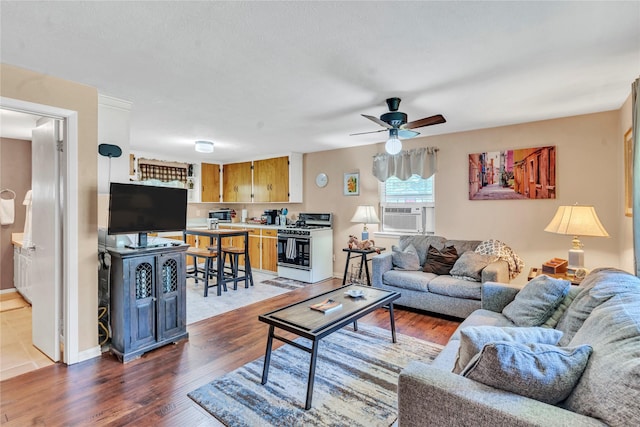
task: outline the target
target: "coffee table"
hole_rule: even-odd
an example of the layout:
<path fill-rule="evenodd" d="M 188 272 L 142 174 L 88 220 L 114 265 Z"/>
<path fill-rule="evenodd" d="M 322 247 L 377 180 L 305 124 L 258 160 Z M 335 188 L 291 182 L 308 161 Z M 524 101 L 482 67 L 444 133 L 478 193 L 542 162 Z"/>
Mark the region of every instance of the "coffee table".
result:
<path fill-rule="evenodd" d="M 353 324 L 354 330 L 358 331 L 357 320 L 375 310 L 384 306 L 388 306 L 390 317 L 390 325 L 392 341 L 396 343 L 396 337 L 393 307 L 393 302 L 400 297 L 401 293 L 366 286 L 352 285 L 347 285 L 259 316 L 259 320 L 269 325 L 262 380 L 262 385 L 267 384 L 273 338 L 312 354 L 311 356 L 305 406 L 306 411 L 311 408 L 314 381 L 319 340 L 349 324 Z M 311 309 L 309 306 L 330 299 L 342 303 L 341 308 L 325 313 Z M 275 328 L 279 328 L 310 340 L 312 344 L 310 348 L 297 342 L 275 334 Z M 363 291 L 363 297 L 354 298 L 345 294 L 346 291 Z"/>

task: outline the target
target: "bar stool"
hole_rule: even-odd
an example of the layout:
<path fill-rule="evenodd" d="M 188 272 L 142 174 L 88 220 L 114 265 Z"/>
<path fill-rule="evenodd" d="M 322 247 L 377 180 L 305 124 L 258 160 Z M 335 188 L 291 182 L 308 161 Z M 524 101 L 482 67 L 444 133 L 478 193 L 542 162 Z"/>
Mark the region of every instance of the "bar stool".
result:
<path fill-rule="evenodd" d="M 248 255 L 243 247 L 228 246 L 222 248 L 223 266 L 228 258 L 230 263 L 232 279 L 228 281 L 233 281 L 234 286 L 234 290 L 237 290 L 237 282 L 243 280 L 245 281 L 245 288 L 249 288 L 249 285 L 254 286 L 253 278 Z M 239 275 L 239 255 L 245 255 L 245 267 L 244 271 L 245 275 L 241 277 Z"/>
<path fill-rule="evenodd" d="M 196 285 L 200 279 L 204 282 L 204 297 L 208 297 L 208 288 L 221 285 L 217 283 L 209 286 L 209 278 L 212 277 L 215 272 L 214 263 L 218 255 L 216 250 L 192 247 L 188 247 L 185 255 L 193 257 L 194 263 L 194 268 L 192 272 L 186 271 L 186 277 L 194 278 Z M 205 258 L 204 269 L 199 271 L 198 264 L 198 258 Z M 224 291 L 227 291 L 226 283 L 223 282 Z M 198 273 L 203 273 L 201 278 Z"/>

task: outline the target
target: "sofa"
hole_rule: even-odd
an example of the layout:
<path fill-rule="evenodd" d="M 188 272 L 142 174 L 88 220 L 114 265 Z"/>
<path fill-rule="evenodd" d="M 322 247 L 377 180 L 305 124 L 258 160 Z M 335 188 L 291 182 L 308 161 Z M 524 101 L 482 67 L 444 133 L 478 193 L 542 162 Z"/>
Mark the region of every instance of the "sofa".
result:
<path fill-rule="evenodd" d="M 547 302 L 546 321 L 540 325 L 531 327 L 519 326 L 521 319 L 528 320 L 522 304 L 534 305 L 534 299 L 521 298 L 534 284 L 538 277 L 522 287 L 507 284 L 485 283 L 482 288 L 482 307 L 464 320 L 432 364 L 412 360 L 401 372 L 398 381 L 398 423 L 399 427 L 412 426 L 488 425 L 501 426 L 621 426 L 638 425 L 640 418 L 640 279 L 622 271 L 608 268 L 593 270 L 578 287 L 567 284 L 567 292 L 554 302 Z M 554 345 L 535 344 L 531 335 L 526 339 L 530 342 L 510 343 L 501 338 L 496 341 L 486 340 L 473 349 L 473 337 L 489 336 L 497 331 L 502 335 L 507 331 L 557 334 L 558 343 Z M 542 355 L 573 354 L 586 349 L 580 362 L 565 363 L 573 371 L 571 376 L 562 372 L 565 362 L 535 360 L 528 365 L 508 352 L 495 351 L 509 347 L 527 357 Z M 538 388 L 537 374 L 525 373 L 527 366 L 533 366 L 538 374 L 549 375 L 544 386 Z M 460 372 L 459 362 L 466 363 L 469 348 L 476 352 Z M 518 304 L 521 310 L 515 319 L 509 309 Z M 535 348 L 543 348 L 543 352 L 535 353 Z M 553 383 L 552 390 L 544 389 Z"/>
<path fill-rule="evenodd" d="M 475 240 L 449 240 L 440 236 L 413 236 L 400 236 L 398 246 L 393 248 L 391 252 L 385 252 L 372 258 L 372 286 L 401 293 L 401 297 L 395 303 L 399 305 L 460 318 L 465 318 L 474 311 L 481 308 L 481 284 L 488 281 L 508 283 L 525 264 L 518 259 L 510 264 L 511 258 L 494 256 L 479 267 L 475 265 L 471 266 L 474 271 L 473 277 L 455 277 L 450 274 L 439 274 L 424 271 L 429 260 L 429 254 L 454 247 L 458 259 L 452 267 L 462 265 L 463 255 L 467 252 L 474 253 L 483 242 Z M 418 258 L 413 265 L 398 265 L 395 259 L 403 257 L 408 248 L 414 248 Z M 500 242 L 491 240 L 492 245 Z"/>

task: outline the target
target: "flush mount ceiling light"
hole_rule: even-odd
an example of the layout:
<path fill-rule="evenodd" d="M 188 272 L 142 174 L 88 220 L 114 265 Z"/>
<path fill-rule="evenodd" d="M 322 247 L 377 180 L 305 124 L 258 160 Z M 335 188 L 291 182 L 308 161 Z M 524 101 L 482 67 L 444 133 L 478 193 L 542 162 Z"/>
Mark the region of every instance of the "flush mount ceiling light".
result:
<path fill-rule="evenodd" d="M 200 140 L 195 142 L 195 151 L 199 152 L 200 153 L 212 153 L 214 150 L 214 143 L 210 141 L 206 141 Z"/>

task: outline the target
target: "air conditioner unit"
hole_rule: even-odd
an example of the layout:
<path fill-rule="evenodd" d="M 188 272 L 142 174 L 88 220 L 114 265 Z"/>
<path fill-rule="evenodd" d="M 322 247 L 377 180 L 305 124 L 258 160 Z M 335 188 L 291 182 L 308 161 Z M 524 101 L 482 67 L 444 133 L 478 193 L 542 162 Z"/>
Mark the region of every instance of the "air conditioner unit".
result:
<path fill-rule="evenodd" d="M 382 213 L 383 231 L 400 232 L 407 232 L 422 233 L 424 229 L 423 212 L 423 208 L 419 207 L 401 207 L 383 206 Z"/>

